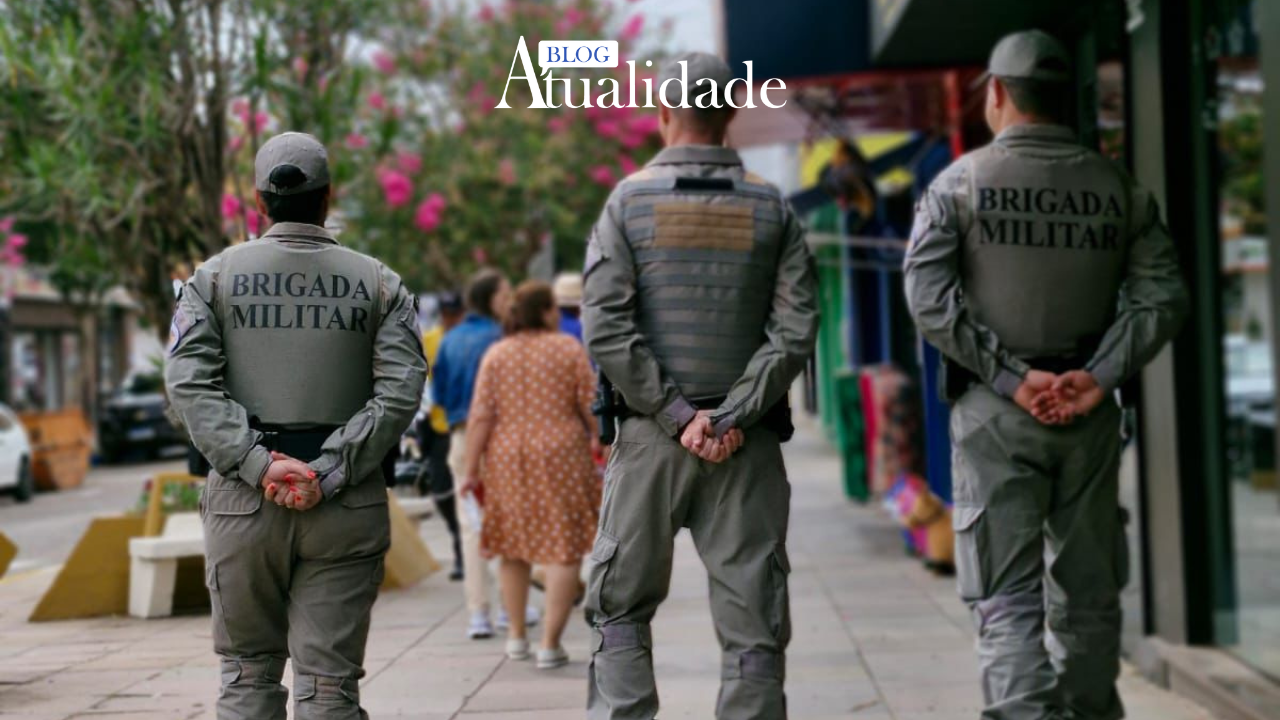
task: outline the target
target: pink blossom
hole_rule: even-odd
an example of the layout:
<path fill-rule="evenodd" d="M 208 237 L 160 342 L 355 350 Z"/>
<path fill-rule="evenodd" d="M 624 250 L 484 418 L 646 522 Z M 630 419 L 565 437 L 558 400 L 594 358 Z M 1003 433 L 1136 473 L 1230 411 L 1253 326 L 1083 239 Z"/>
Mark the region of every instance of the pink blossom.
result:
<path fill-rule="evenodd" d="M 419 205 L 416 211 L 414 221 L 416 227 L 424 232 L 429 233 L 434 231 L 441 223 L 441 213 L 425 203 Z"/>
<path fill-rule="evenodd" d="M 6 240 L 5 246 L 6 250 L 19 251 L 28 244 L 28 237 L 23 234 L 19 234 L 15 233 L 8 236 Z"/>
<path fill-rule="evenodd" d="M 11 215 L 6 217 L 0 218 L 0 233 L 7 233 L 12 229 L 15 223 L 15 219 Z"/>
<path fill-rule="evenodd" d="M 442 214 L 447 203 L 443 195 L 435 191 L 427 196 L 417 207 L 414 220 L 416 227 L 425 232 L 432 232 L 440 225 Z"/>
<path fill-rule="evenodd" d="M 318 79 L 317 86 L 320 92 L 326 92 L 330 82 L 329 76 L 325 76 Z"/>
<path fill-rule="evenodd" d="M 268 113 L 264 111 L 259 111 L 250 118 L 246 113 L 241 119 L 245 126 L 248 133 L 255 134 L 259 133 L 264 130 L 270 121 L 270 117 Z"/>
<path fill-rule="evenodd" d="M 584 116 L 589 120 L 595 120 L 600 118 L 604 115 L 604 111 L 602 108 L 592 105 L 583 111 Z"/>
<path fill-rule="evenodd" d="M 235 220 L 240 216 L 243 206 L 241 200 L 232 194 L 227 193 L 223 195 L 221 206 L 221 211 L 224 219 L 231 220 Z"/>
<path fill-rule="evenodd" d="M 247 117 L 249 113 L 249 103 L 247 99 L 243 98 L 239 98 L 232 102 L 230 109 L 233 114 L 241 118 Z"/>
<path fill-rule="evenodd" d="M 472 257 L 475 262 L 480 265 L 484 265 L 488 263 L 488 256 L 486 250 L 480 247 L 473 248 Z"/>
<path fill-rule="evenodd" d="M 498 178 L 500 183 L 507 186 L 513 186 L 517 181 L 517 175 L 514 163 L 511 158 L 505 158 L 499 163 L 498 170 Z"/>
<path fill-rule="evenodd" d="M 6 246 L 3 250 L 0 250 L 0 263 L 14 267 L 23 266 L 25 259 L 20 251 Z M 11 293 L 8 297 L 12 297 Z"/>
<path fill-rule="evenodd" d="M 416 175 L 421 169 L 422 165 L 422 161 L 420 156 L 414 153 L 406 151 L 398 152 L 395 162 L 396 166 L 404 173 L 408 175 Z"/>
<path fill-rule="evenodd" d="M 648 138 L 644 135 L 632 132 L 628 132 L 620 138 L 620 143 L 626 148 L 630 150 L 634 150 L 643 146 Z"/>
<path fill-rule="evenodd" d="M 245 215 L 245 220 L 248 231 L 250 234 L 255 236 L 259 235 L 261 229 L 262 219 L 258 212 L 250 209 Z"/>
<path fill-rule="evenodd" d="M 303 78 L 306 76 L 309 69 L 309 62 L 304 58 L 298 57 L 293 60 L 292 64 L 292 68 L 299 79 Z"/>
<path fill-rule="evenodd" d="M 571 123 L 571 119 L 567 116 L 562 115 L 553 117 L 547 122 L 547 129 L 553 134 L 562 134 L 567 131 Z"/>
<path fill-rule="evenodd" d="M 378 71 L 386 75 L 390 75 L 395 73 L 397 68 L 395 59 L 391 54 L 383 50 L 377 50 L 372 57 L 372 62 Z"/>
<path fill-rule="evenodd" d="M 447 202 L 444 196 L 438 192 L 433 192 L 423 201 L 425 205 L 434 208 L 438 211 L 443 211 L 446 206 Z"/>
<path fill-rule="evenodd" d="M 621 170 L 624 175 L 629 175 L 635 172 L 638 168 L 636 162 L 628 155 L 623 154 L 618 156 L 618 163 Z"/>
<path fill-rule="evenodd" d="M 633 133 L 641 135 L 651 135 L 659 132 L 659 117 L 655 114 L 638 114 L 630 118 L 627 123 L 628 129 Z"/>
<path fill-rule="evenodd" d="M 382 187 L 386 204 L 391 208 L 397 208 L 407 205 L 412 199 L 413 189 L 411 180 L 403 174 L 395 170 L 386 169 L 379 171 L 377 178 Z"/>
<path fill-rule="evenodd" d="M 644 20 L 644 16 L 638 13 L 627 22 L 619 33 L 619 39 L 626 41 L 633 40 L 637 38 L 643 30 Z"/>
<path fill-rule="evenodd" d="M 610 120 L 603 120 L 595 123 L 595 130 L 596 134 L 603 138 L 616 138 L 620 136 L 621 128 L 617 122 Z"/>
<path fill-rule="evenodd" d="M 488 5 L 483 5 L 478 14 L 478 19 L 483 22 L 492 22 L 495 17 L 495 11 Z"/>
<path fill-rule="evenodd" d="M 616 178 L 613 169 L 606 165 L 598 165 L 589 170 L 589 176 L 592 181 L 602 186 L 608 187 L 614 185 Z"/>
<path fill-rule="evenodd" d="M 228 151 L 233 154 L 238 152 L 243 147 L 245 140 L 243 136 L 238 135 L 231 138 L 228 143 Z"/>
<path fill-rule="evenodd" d="M 386 107 L 386 100 L 384 95 L 378 91 L 374 91 L 369 94 L 367 101 L 369 107 L 377 111 L 383 111 Z"/>
<path fill-rule="evenodd" d="M 558 34 L 566 34 L 580 24 L 585 17 L 583 12 L 577 8 L 570 8 L 565 11 L 564 16 L 555 23 L 555 29 Z"/>
<path fill-rule="evenodd" d="M 347 135 L 344 142 L 347 148 L 353 150 L 359 150 L 368 147 L 368 139 L 363 135 L 357 132 L 352 132 Z"/>

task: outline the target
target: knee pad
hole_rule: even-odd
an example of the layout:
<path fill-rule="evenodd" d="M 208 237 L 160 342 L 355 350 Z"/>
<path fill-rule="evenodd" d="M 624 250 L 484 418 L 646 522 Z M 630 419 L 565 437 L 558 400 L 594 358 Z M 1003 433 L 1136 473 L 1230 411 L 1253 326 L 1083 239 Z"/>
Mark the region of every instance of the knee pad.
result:
<path fill-rule="evenodd" d="M 623 623 L 600 624 L 593 628 L 593 652 L 635 648 L 652 649 L 651 630 L 649 624 Z"/>
<path fill-rule="evenodd" d="M 270 656 L 259 656 L 257 657 L 229 658 L 223 657 L 220 662 L 222 681 L 222 685 L 253 685 L 260 684 L 275 685 L 282 682 L 286 659 L 282 657 Z"/>
<path fill-rule="evenodd" d="M 359 694 L 358 683 L 355 679 L 303 674 L 295 674 L 294 697 L 299 702 L 315 701 L 327 705 L 336 705 L 348 704 L 354 706 L 359 706 Z"/>
<path fill-rule="evenodd" d="M 726 651 L 722 654 L 722 680 L 747 679 L 782 682 L 785 678 L 785 654 L 764 650 L 749 650 L 740 652 Z"/>
<path fill-rule="evenodd" d="M 1038 592 L 1025 592 L 1013 594 L 998 595 L 972 604 L 977 619 L 980 637 L 997 641 L 1005 639 L 1014 644 L 1039 644 L 1045 620 L 1045 614 L 1043 594 Z"/>

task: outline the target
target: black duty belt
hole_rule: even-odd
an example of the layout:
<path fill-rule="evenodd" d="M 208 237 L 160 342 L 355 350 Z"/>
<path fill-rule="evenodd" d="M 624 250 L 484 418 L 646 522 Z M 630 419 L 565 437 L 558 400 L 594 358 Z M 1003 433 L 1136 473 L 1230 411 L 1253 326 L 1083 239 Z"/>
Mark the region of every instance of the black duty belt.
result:
<path fill-rule="evenodd" d="M 794 436 L 794 426 L 792 422 L 789 400 L 785 397 L 770 408 L 758 422 L 759 425 L 775 432 L 783 443 L 789 440 Z M 719 408 L 727 398 L 722 396 L 717 397 L 691 400 L 691 404 L 698 410 L 714 410 Z M 645 414 L 628 407 L 624 407 L 624 417 L 642 416 Z"/>
<path fill-rule="evenodd" d="M 1025 363 L 1033 369 L 1058 375 L 1077 370 L 1083 370 L 1093 357 L 1091 356 L 1077 355 L 1052 356 L 1024 359 Z"/>
<path fill-rule="evenodd" d="M 316 426 L 300 428 L 287 428 L 275 425 L 251 423 L 250 427 L 263 433 L 261 444 L 269 450 L 281 453 L 305 462 L 310 462 L 320 457 L 324 442 L 341 426 Z"/>

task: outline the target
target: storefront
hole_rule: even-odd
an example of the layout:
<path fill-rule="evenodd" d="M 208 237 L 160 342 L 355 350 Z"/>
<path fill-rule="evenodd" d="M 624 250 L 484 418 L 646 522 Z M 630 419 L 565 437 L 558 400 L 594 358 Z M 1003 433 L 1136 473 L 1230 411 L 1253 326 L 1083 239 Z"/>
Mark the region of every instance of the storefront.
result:
<path fill-rule="evenodd" d="M 1280 320 L 1275 311 L 1280 270 L 1268 257 L 1280 254 L 1280 122 L 1263 123 L 1263 117 L 1280 118 L 1280 92 L 1266 90 L 1267 84 L 1280 85 L 1280 4 L 1259 0 L 1098 0 L 1094 2 L 987 0 L 880 0 L 873 4 L 874 61 L 886 67 L 980 66 L 996 37 L 1013 30 L 1036 26 L 1058 35 L 1077 55 L 1080 138 L 1123 161 L 1160 201 L 1177 244 L 1193 301 L 1189 323 L 1174 344 L 1143 372 L 1141 399 L 1133 416 L 1134 440 L 1126 454 L 1122 501 L 1132 512 L 1130 535 L 1137 572 L 1126 594 L 1126 650 L 1149 675 L 1191 696 L 1221 718 L 1280 718 L 1280 505 L 1275 464 L 1277 355 Z"/>

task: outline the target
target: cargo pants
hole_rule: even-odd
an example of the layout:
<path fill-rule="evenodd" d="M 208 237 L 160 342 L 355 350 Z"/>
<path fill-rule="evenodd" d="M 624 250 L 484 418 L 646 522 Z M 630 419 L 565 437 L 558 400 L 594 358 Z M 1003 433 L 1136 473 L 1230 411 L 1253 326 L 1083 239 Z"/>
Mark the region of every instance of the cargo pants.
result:
<path fill-rule="evenodd" d="M 1067 718 L 1114 720 L 1124 715 L 1115 684 L 1119 673 L 1121 614 L 1119 595 L 1128 578 L 1127 546 L 1118 500 L 1121 410 L 1110 400 L 1067 427 L 1048 427 L 984 386 L 970 389 L 953 408 L 950 427 L 953 446 L 956 554 L 959 591 L 974 618 L 986 708 L 980 717 L 991 720 L 1037 720 Z"/>
<path fill-rule="evenodd" d="M 787 582 L 790 569 L 785 542 L 789 515 L 790 491 L 777 434 L 760 427 L 751 428 L 739 453 L 720 465 L 693 456 L 649 418 L 630 418 L 622 423 L 607 471 L 599 530 L 589 562 L 587 612 L 593 622 L 592 657 L 589 672 L 588 717 L 592 720 L 653 720 L 660 709 L 652 664 L 651 620 L 668 593 L 672 567 L 674 535 L 687 526 L 709 576 L 712 618 L 722 650 L 721 687 L 716 709 L 717 720 L 783 720 L 787 717 L 784 690 L 785 652 L 791 633 Z"/>
<path fill-rule="evenodd" d="M 384 575 L 384 556 L 391 542 L 386 490 L 380 479 L 372 479 L 302 512 L 278 506 L 242 481 L 221 478 L 214 473 L 205 489 L 201 503 L 206 545 L 206 575 L 212 603 L 214 649 L 221 658 L 222 687 L 217 704 L 217 720 L 285 720 L 288 693 L 281 684 L 286 658 L 293 658 L 295 720 L 368 720 L 359 702 L 359 688 L 372 607 Z"/>

